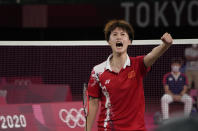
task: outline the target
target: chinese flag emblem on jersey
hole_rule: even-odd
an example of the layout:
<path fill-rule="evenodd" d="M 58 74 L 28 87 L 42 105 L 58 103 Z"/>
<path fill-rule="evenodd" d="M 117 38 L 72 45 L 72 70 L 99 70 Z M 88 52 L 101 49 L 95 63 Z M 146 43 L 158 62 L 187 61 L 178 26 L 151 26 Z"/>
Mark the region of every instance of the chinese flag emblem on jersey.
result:
<path fill-rule="evenodd" d="M 135 77 L 136 75 L 135 71 L 133 70 L 129 72 L 128 75 L 129 80 L 130 79 Z"/>

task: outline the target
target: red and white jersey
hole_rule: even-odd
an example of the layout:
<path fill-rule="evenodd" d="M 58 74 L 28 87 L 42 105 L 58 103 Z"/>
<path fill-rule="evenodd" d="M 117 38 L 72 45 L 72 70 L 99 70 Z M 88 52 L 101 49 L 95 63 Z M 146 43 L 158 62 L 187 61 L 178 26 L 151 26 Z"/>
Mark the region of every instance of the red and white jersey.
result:
<path fill-rule="evenodd" d="M 145 109 L 144 95 L 143 86 L 143 78 L 150 68 L 146 68 L 143 61 L 144 56 L 132 57 L 127 57 L 125 64 L 119 73 L 115 73 L 115 72 L 111 70 L 110 63 L 110 59 L 112 56 L 111 54 L 108 59 L 104 62 L 94 67 L 92 71 L 88 85 L 88 92 L 89 96 L 96 97 L 101 99 L 101 109 L 98 121 L 98 130 L 104 131 L 112 130 L 119 131 L 140 130 L 144 131 L 145 129 L 144 115 Z"/>

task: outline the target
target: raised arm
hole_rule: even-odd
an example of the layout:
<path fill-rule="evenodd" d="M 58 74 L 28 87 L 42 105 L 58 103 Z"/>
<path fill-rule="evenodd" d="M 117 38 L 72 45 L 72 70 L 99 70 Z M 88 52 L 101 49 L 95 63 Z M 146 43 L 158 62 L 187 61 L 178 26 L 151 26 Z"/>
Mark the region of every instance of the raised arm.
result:
<path fill-rule="evenodd" d="M 98 111 L 99 103 L 99 99 L 97 98 L 90 97 L 89 104 L 89 111 L 87 119 L 87 130 L 85 127 L 85 131 L 91 131 L 91 129 L 94 123 L 96 116 L 96 115 Z"/>
<path fill-rule="evenodd" d="M 144 57 L 144 63 L 146 67 L 148 67 L 152 66 L 159 57 L 164 54 L 165 51 L 172 45 L 173 41 L 173 40 L 170 34 L 169 33 L 165 33 L 161 38 L 161 39 L 163 43 L 156 47 L 149 53 Z"/>

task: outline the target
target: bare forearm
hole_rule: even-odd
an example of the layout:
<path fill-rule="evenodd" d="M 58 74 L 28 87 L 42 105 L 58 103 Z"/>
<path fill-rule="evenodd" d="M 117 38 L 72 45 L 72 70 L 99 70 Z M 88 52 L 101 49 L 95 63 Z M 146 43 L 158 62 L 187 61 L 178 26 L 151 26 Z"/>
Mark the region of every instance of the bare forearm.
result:
<path fill-rule="evenodd" d="M 175 95 L 171 92 L 169 91 L 165 93 L 168 94 L 172 96 L 173 96 Z"/>
<path fill-rule="evenodd" d="M 145 66 L 148 67 L 152 66 L 159 57 L 164 54 L 164 52 L 171 46 L 169 45 L 164 43 L 162 44 L 161 44 L 153 49 L 150 53 L 145 56 L 144 61 Z"/>
<path fill-rule="evenodd" d="M 164 86 L 165 93 L 170 95 L 173 96 L 175 95 L 169 90 L 169 86 L 167 85 Z"/>
<path fill-rule="evenodd" d="M 166 90 L 165 93 L 170 95 L 173 96 L 175 95 L 169 90 Z"/>
<path fill-rule="evenodd" d="M 98 99 L 90 99 L 89 104 L 89 111 L 87 119 L 87 130 L 85 131 L 91 131 L 92 126 L 95 120 L 98 109 L 99 104 Z"/>
<path fill-rule="evenodd" d="M 156 47 L 148 54 L 144 57 L 144 63 L 146 67 L 149 67 L 154 64 L 155 61 L 163 54 L 164 54 L 165 51 L 172 45 L 173 41 L 173 40 L 170 34 L 169 33 L 165 33 L 161 38 L 161 39 L 163 43 L 163 44 L 160 45 Z"/>
<path fill-rule="evenodd" d="M 180 94 L 182 96 L 187 92 L 188 88 L 187 86 L 184 86 L 184 88 Z"/>

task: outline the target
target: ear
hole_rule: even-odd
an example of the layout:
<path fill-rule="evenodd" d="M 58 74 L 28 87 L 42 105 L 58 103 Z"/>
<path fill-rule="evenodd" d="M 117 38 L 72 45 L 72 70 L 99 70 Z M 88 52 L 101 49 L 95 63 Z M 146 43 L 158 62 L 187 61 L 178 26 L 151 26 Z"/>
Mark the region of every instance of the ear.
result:
<path fill-rule="evenodd" d="M 132 45 L 132 40 L 129 40 L 130 44 L 128 45 Z"/>
<path fill-rule="evenodd" d="M 110 40 L 107 41 L 108 45 L 112 46 L 111 45 L 111 44 Z"/>

